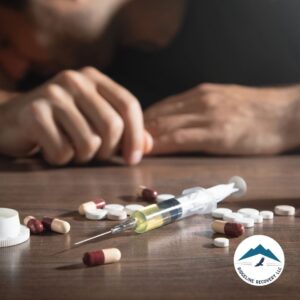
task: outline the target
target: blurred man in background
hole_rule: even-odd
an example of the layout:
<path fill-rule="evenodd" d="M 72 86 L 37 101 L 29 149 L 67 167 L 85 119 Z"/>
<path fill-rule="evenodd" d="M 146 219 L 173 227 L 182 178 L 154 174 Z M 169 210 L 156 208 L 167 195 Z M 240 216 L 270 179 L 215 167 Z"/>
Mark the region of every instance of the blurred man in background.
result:
<path fill-rule="evenodd" d="M 300 21 L 298 14 L 300 7 L 299 1 L 268 0 L 230 1 L 210 0 L 0 0 L 0 153 L 11 156 L 28 156 L 40 151 L 49 163 L 60 165 L 73 161 L 84 163 L 93 159 L 107 160 L 120 152 L 127 164 L 138 164 L 145 154 L 163 154 L 185 152 L 203 152 L 213 154 L 238 155 L 276 154 L 298 148 L 300 144 L 298 129 L 300 125 Z"/>

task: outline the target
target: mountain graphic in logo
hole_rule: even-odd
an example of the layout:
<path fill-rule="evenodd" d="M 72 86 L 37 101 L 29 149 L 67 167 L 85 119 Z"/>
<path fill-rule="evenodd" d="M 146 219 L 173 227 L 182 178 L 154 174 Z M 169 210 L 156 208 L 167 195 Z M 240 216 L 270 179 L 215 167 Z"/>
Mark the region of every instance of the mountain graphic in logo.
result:
<path fill-rule="evenodd" d="M 252 248 L 243 255 L 239 260 L 241 260 L 258 255 L 260 255 L 259 254 L 269 258 L 277 261 L 280 262 L 280 261 L 269 249 L 265 249 L 260 243 L 255 249 Z"/>

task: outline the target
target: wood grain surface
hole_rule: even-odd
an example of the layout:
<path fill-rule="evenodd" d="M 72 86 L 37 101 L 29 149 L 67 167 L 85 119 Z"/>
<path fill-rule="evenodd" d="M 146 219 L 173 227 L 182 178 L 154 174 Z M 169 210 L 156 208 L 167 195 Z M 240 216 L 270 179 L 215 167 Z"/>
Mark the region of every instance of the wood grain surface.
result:
<path fill-rule="evenodd" d="M 26 215 L 60 217 L 70 222 L 71 230 L 69 234 L 63 235 L 53 233 L 41 236 L 31 236 L 30 241 L 14 247 L 0 248 L 0 300 L 17 299 L 108 299 L 244 299 L 300 299 L 300 156 L 292 155 L 269 158 L 229 158 L 185 157 L 153 158 L 145 159 L 138 167 L 124 167 L 117 165 L 102 165 L 74 166 L 63 168 L 51 168 L 41 162 L 33 160 L 9 161 L 4 159 L 0 159 L 0 207 L 9 207 L 19 210 L 21 221 Z M 110 203 L 138 203 L 134 196 L 136 187 L 141 184 L 155 188 L 161 193 L 179 194 L 182 189 L 198 185 L 208 187 L 228 180 L 233 175 L 243 176 L 248 184 L 248 194 L 240 199 L 228 199 L 221 206 L 236 209 L 243 207 L 272 210 L 276 204 L 287 204 L 296 206 L 297 212 L 295 217 L 277 217 L 272 221 L 267 221 L 250 229 L 241 238 L 230 239 L 230 247 L 226 249 L 212 247 L 213 233 L 210 228 L 211 218 L 207 216 L 195 216 L 140 235 L 128 233 L 105 240 L 98 240 L 65 252 L 73 243 L 103 230 L 116 223 L 112 221 L 90 221 L 79 215 L 77 211 L 78 205 L 100 195 Z M 282 246 L 286 258 L 285 268 L 280 278 L 272 284 L 264 287 L 253 287 L 243 282 L 235 272 L 233 264 L 234 251 L 239 243 L 249 235 L 264 234 L 276 239 Z M 122 258 L 119 263 L 89 268 L 85 267 L 81 262 L 84 251 L 115 247 L 122 251 Z"/>

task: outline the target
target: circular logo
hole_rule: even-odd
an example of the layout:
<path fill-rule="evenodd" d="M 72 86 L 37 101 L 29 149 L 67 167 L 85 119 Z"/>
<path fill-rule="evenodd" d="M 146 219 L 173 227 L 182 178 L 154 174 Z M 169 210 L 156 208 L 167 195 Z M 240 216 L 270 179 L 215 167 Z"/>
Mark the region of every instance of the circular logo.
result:
<path fill-rule="evenodd" d="M 273 239 L 267 236 L 261 235 L 254 235 L 243 240 L 238 246 L 234 255 L 234 266 L 237 273 L 242 280 L 251 285 L 258 286 L 262 286 L 270 284 L 280 277 L 284 267 L 284 260 L 285 260 L 283 251 L 280 245 Z"/>

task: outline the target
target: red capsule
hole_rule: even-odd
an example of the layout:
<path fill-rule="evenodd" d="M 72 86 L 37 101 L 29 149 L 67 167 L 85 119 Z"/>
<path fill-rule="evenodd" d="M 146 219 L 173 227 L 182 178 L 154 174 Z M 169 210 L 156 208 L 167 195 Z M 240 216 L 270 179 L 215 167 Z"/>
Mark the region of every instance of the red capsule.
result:
<path fill-rule="evenodd" d="M 44 232 L 44 228 L 43 223 L 34 217 L 32 216 L 28 216 L 24 218 L 24 225 L 28 227 L 29 228 L 31 233 L 34 234 L 42 234 L 40 233 Z"/>
<path fill-rule="evenodd" d="M 222 233 L 230 237 L 238 237 L 242 235 L 245 231 L 244 225 L 237 223 L 232 223 L 224 221 L 219 220 L 215 220 L 211 225 L 212 229 L 216 232 L 218 233 Z"/>
<path fill-rule="evenodd" d="M 84 254 L 83 259 L 83 263 L 89 267 L 94 266 L 112 263 L 117 262 L 119 261 L 121 257 L 121 253 L 119 249 L 115 248 L 112 248 L 108 249 L 102 249 L 97 251 L 87 252 Z"/>
<path fill-rule="evenodd" d="M 82 204 L 78 207 L 78 211 L 81 215 L 85 215 L 86 211 L 90 209 L 101 209 L 106 205 L 106 201 L 104 199 L 100 198 L 99 198 L 92 201 L 86 202 Z"/>
<path fill-rule="evenodd" d="M 158 194 L 156 190 L 148 188 L 144 186 L 139 186 L 137 190 L 137 196 L 142 198 L 144 200 L 151 203 L 155 203 Z"/>

